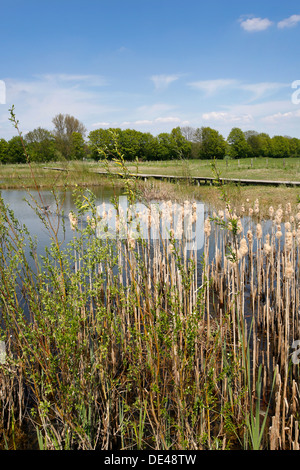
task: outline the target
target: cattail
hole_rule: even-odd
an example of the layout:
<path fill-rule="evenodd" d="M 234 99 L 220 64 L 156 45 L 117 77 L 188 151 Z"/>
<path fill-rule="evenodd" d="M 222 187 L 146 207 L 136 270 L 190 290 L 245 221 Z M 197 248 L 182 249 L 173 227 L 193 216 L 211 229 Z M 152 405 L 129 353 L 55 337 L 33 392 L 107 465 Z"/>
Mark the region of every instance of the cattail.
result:
<path fill-rule="evenodd" d="M 280 205 L 275 214 L 275 221 L 277 225 L 281 223 L 283 214 L 283 210 L 282 209 Z"/>
<path fill-rule="evenodd" d="M 249 230 L 248 229 L 247 236 L 249 243 L 252 243 L 253 239 L 253 234 L 251 230 Z"/>
<path fill-rule="evenodd" d="M 286 279 L 291 279 L 294 273 L 294 270 L 291 262 L 289 261 L 286 262 L 285 271 L 285 275 Z"/>
<path fill-rule="evenodd" d="M 207 237 L 209 237 L 211 232 L 211 225 L 209 220 L 208 217 L 205 221 L 204 226 L 204 232 Z"/>
<path fill-rule="evenodd" d="M 270 206 L 269 209 L 269 214 L 270 218 L 273 218 L 274 213 L 274 209 L 273 206 Z"/>
<path fill-rule="evenodd" d="M 237 233 L 240 234 L 242 233 L 243 229 L 242 223 L 240 218 L 239 217 L 237 224 Z"/>
<path fill-rule="evenodd" d="M 282 237 L 281 226 L 279 225 L 277 225 L 276 238 L 279 239 Z"/>
<path fill-rule="evenodd" d="M 175 248 L 173 243 L 170 243 L 168 246 L 168 250 L 172 253 L 176 252 L 175 251 Z"/>
<path fill-rule="evenodd" d="M 242 258 L 243 257 L 248 253 L 248 247 L 247 242 L 244 236 L 241 240 L 240 245 L 239 252 Z"/>
<path fill-rule="evenodd" d="M 292 230 L 291 229 L 291 223 L 289 222 L 285 222 L 285 229 L 288 231 Z"/>
<path fill-rule="evenodd" d="M 71 229 L 74 231 L 76 227 L 78 224 L 78 220 L 76 216 L 71 212 L 69 214 L 69 218 Z"/>
<path fill-rule="evenodd" d="M 264 252 L 267 257 L 271 252 L 272 250 L 272 248 L 269 242 L 270 242 L 270 236 L 269 233 L 266 237 L 266 241 L 264 245 Z"/>
<path fill-rule="evenodd" d="M 128 244 L 130 249 L 134 249 L 135 247 L 135 239 L 131 236 L 129 236 L 128 240 Z"/>
<path fill-rule="evenodd" d="M 287 233 L 286 231 L 285 238 L 285 245 L 288 250 L 291 250 L 292 248 L 293 235 L 292 234 L 289 230 Z"/>
<path fill-rule="evenodd" d="M 257 198 L 255 201 L 254 210 L 255 214 L 258 214 L 259 212 L 259 201 Z"/>
<path fill-rule="evenodd" d="M 249 211 L 249 216 L 251 217 L 253 214 L 253 210 L 250 206 Z"/>
<path fill-rule="evenodd" d="M 256 233 L 257 239 L 261 239 L 262 237 L 262 227 L 260 223 L 258 223 L 256 227 Z"/>

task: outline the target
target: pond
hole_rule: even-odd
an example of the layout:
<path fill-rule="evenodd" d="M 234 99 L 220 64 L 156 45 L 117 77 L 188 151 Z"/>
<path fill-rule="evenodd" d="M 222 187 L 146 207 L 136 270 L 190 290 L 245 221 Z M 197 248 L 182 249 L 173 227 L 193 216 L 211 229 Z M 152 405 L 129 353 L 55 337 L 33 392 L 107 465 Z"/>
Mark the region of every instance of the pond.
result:
<path fill-rule="evenodd" d="M 58 238 L 65 245 L 72 240 L 74 236 L 74 232 L 71 227 L 69 219 L 69 212 L 77 213 L 74 193 L 71 189 L 63 192 L 57 192 L 55 196 L 50 190 L 44 190 L 39 193 L 37 191 L 13 190 L 3 190 L 1 194 L 4 201 L 14 213 L 16 219 L 27 227 L 30 233 L 31 237 L 37 239 L 37 255 L 43 254 L 46 246 L 49 245 L 49 234 L 43 223 L 35 211 L 36 200 L 40 206 L 45 208 L 53 226 L 58 228 Z M 121 192 L 117 195 L 111 187 L 98 187 L 91 190 L 95 197 L 95 202 L 99 216 L 103 219 L 103 215 L 110 214 L 106 222 L 114 239 L 116 224 L 116 209 L 112 202 L 112 198 L 116 195 L 118 196 L 118 208 L 125 216 L 129 207 L 128 198 Z M 197 220 L 192 229 L 187 240 L 187 247 L 197 247 L 197 251 L 203 252 L 204 238 L 204 219 L 207 215 L 208 208 L 199 200 L 195 203 L 195 211 Z M 159 238 L 159 233 L 153 229 L 150 236 L 148 222 L 144 217 L 144 222 L 141 223 L 143 236 L 149 237 L 153 240 Z M 158 201 L 152 201 L 146 206 L 151 208 L 153 213 L 157 213 L 164 210 L 163 206 L 166 202 Z M 169 229 L 172 227 L 162 217 L 160 228 L 164 229 L 164 239 L 169 238 Z M 142 203 L 136 203 L 134 207 L 135 212 L 140 215 L 144 212 L 145 216 L 146 205 Z M 98 226 L 97 233 L 98 236 L 103 236 L 103 223 Z M 172 211 L 175 213 L 179 207 L 184 207 L 184 205 L 177 205 L 172 203 Z M 58 215 L 55 197 L 57 197 L 61 203 Z M 131 223 L 132 229 L 137 230 L 137 221 L 136 220 Z M 179 235 L 175 232 L 174 237 L 178 238 Z M 170 201 L 168 201 L 169 207 L 170 210 Z M 40 194 L 42 199 L 40 203 Z"/>

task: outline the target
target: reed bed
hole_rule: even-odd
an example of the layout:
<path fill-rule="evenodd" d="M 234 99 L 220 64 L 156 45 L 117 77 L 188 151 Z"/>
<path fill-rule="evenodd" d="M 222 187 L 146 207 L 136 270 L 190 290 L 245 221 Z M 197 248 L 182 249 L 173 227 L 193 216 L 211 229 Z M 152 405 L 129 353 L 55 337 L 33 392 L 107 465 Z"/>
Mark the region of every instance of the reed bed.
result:
<path fill-rule="evenodd" d="M 298 271 L 300 235 L 300 207 L 287 206 L 270 209 L 270 220 L 262 220 L 258 200 L 235 209 L 227 203 L 223 211 L 206 213 L 203 226 L 197 218 L 197 203 L 189 201 L 176 205 L 167 200 L 158 208 L 152 205 L 139 212 L 132 204 L 124 214 L 115 201 L 115 222 L 113 234 L 109 222 L 113 214 L 104 206 L 96 207 L 92 193 L 80 191 L 76 197 L 77 211 L 68 215 L 74 234 L 73 240 L 64 249 L 58 237 L 59 203 L 56 216 L 43 213 L 38 203 L 36 210 L 49 232 L 50 245 L 41 259 L 36 256 L 36 244 L 1 199 L 0 304 L 2 319 L 1 341 L 5 342 L 6 355 L 0 366 L 0 414 L 2 448 L 141 450 L 145 449 L 168 450 L 241 449 L 299 450 L 299 371 L 296 341 L 300 339 Z M 204 229 L 204 246 L 198 247 L 194 234 Z M 29 242 L 31 249 L 31 265 L 26 257 L 24 248 Z"/>

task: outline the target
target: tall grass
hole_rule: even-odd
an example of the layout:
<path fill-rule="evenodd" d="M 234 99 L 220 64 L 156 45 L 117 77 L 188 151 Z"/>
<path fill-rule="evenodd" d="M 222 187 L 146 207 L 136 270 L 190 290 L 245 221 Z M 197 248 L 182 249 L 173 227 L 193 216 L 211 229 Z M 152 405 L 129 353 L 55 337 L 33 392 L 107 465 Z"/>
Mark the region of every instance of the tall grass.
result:
<path fill-rule="evenodd" d="M 116 200 L 116 237 L 109 237 L 108 216 L 105 207 L 96 207 L 93 193 L 76 191 L 76 211 L 68 215 L 75 236 L 64 249 L 54 222 L 58 219 L 44 212 L 41 201 L 36 200 L 36 210 L 49 232 L 49 245 L 43 258 L 36 257 L 36 246 L 27 229 L 16 220 L 12 211 L 0 200 L 0 306 L 2 317 L 1 339 L 6 344 L 6 358 L 0 365 L 0 430 L 4 448 L 77 449 L 156 449 L 160 450 L 249 449 L 299 449 L 299 366 L 292 358 L 291 344 L 299 338 L 299 207 L 270 208 L 270 221 L 261 220 L 259 201 L 246 202 L 235 210 L 224 197 L 224 210 L 216 214 L 206 214 L 204 227 L 205 237 L 203 254 L 177 234 L 190 235 L 196 222 L 195 205 L 189 201 L 175 209 L 171 202 L 164 204 L 161 212 L 147 206 L 143 215 L 135 213 L 135 185 L 130 180 L 127 187 L 130 203 L 127 214 L 121 214 Z M 122 225 L 123 215 L 126 222 L 144 217 L 148 224 L 150 237 L 145 237 L 137 223 L 135 232 L 129 224 Z M 31 246 L 31 261 L 25 255 L 25 244 Z M 188 225 L 184 233 L 179 222 L 183 223 L 183 216 Z M 57 199 L 57 216 L 61 210 Z"/>

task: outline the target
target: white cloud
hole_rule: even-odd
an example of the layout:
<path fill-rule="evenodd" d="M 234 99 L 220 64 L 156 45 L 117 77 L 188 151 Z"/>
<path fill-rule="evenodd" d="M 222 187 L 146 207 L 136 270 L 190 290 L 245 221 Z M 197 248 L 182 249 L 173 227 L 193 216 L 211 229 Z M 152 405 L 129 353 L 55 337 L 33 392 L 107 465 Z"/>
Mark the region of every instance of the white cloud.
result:
<path fill-rule="evenodd" d="M 218 112 L 212 111 L 214 112 L 204 113 L 201 117 L 206 121 L 219 121 L 229 123 L 237 123 L 244 124 L 253 122 L 253 116 L 250 114 L 238 115 L 227 112 Z"/>
<path fill-rule="evenodd" d="M 172 116 L 170 117 L 159 117 L 155 119 L 155 122 L 162 123 L 178 123 L 182 121 L 177 117 L 172 117 Z"/>
<path fill-rule="evenodd" d="M 37 75 L 36 78 L 41 80 L 45 80 L 49 82 L 56 83 L 67 83 L 71 84 L 72 83 L 76 85 L 84 84 L 88 86 L 104 86 L 108 84 L 106 79 L 103 76 L 90 74 L 91 75 L 75 74 L 46 74 L 42 75 Z"/>
<path fill-rule="evenodd" d="M 197 81 L 188 83 L 188 86 L 197 90 L 199 90 L 205 92 L 207 96 L 210 96 L 226 88 L 230 87 L 237 86 L 238 82 L 237 80 L 229 79 L 215 79 L 211 80 Z"/>
<path fill-rule="evenodd" d="M 92 127 L 102 128 L 103 127 L 109 127 L 112 125 L 108 122 L 96 122 L 98 123 L 94 123 L 93 122 Z"/>
<path fill-rule="evenodd" d="M 165 90 L 171 83 L 179 79 L 180 76 L 177 74 L 169 75 L 165 75 L 161 74 L 163 75 L 153 75 L 151 78 L 155 86 L 155 89 L 159 91 Z"/>
<path fill-rule="evenodd" d="M 254 94 L 253 95 L 252 100 L 255 100 L 260 98 L 266 95 L 266 94 L 270 94 L 274 92 L 276 92 L 283 88 L 290 87 L 290 84 L 281 83 L 275 82 L 259 82 L 261 83 L 247 84 L 242 84 L 241 83 L 240 88 L 244 90 L 249 91 Z"/>
<path fill-rule="evenodd" d="M 263 19 L 259 17 L 253 17 L 255 18 L 250 18 L 242 20 L 240 20 L 241 27 L 246 31 L 249 32 L 253 32 L 262 31 L 267 29 L 274 23 L 267 18 Z"/>
<path fill-rule="evenodd" d="M 250 83 L 243 83 L 240 81 L 232 79 L 213 79 L 215 80 L 199 81 L 194 82 L 187 84 L 192 88 L 202 91 L 206 94 L 206 97 L 210 97 L 226 89 L 238 90 L 242 90 L 250 92 L 252 93 L 251 101 L 258 99 L 276 92 L 283 88 L 290 87 L 290 84 L 281 83 L 275 82 L 263 82 L 248 84 Z"/>
<path fill-rule="evenodd" d="M 279 29 L 290 28 L 296 26 L 300 21 L 300 15 L 293 15 L 279 22 L 278 23 L 277 25 Z"/>
<path fill-rule="evenodd" d="M 27 80 L 20 80 L 8 78 L 5 81 L 6 85 L 7 105 L 7 109 L 14 103 L 17 118 L 20 122 L 21 129 L 24 134 L 29 131 L 39 126 L 49 129 L 53 129 L 52 119 L 57 113 L 69 114 L 73 115 L 86 125 L 90 122 L 106 121 L 109 114 L 121 110 L 119 106 L 105 105 L 101 99 L 102 96 L 97 88 L 92 88 L 104 85 L 106 82 L 104 78 L 96 75 L 45 74 L 33 77 Z M 7 126 L 2 126 L 2 131 L 7 131 L 7 135 L 13 135 L 15 132 L 12 125 L 8 123 L 7 110 L 1 109 L 4 123 L 6 119 Z"/>
<path fill-rule="evenodd" d="M 153 119 L 156 116 L 174 110 L 175 106 L 167 104 L 168 103 L 153 103 L 155 104 L 148 105 L 144 105 L 137 108 L 136 111 L 138 114 L 143 116 L 146 118 L 144 119 L 149 118 Z"/>
<path fill-rule="evenodd" d="M 299 118 L 300 116 L 300 110 L 296 110 L 298 111 L 293 111 L 283 112 L 285 113 L 280 112 L 270 115 L 266 116 L 262 118 L 262 121 L 269 123 L 278 123 L 284 121 L 285 121 L 288 119 L 292 119 Z"/>

